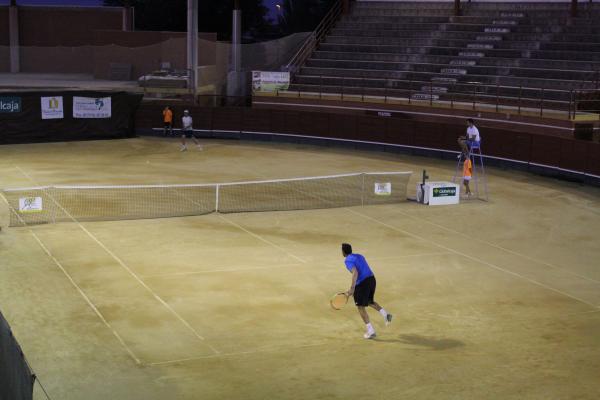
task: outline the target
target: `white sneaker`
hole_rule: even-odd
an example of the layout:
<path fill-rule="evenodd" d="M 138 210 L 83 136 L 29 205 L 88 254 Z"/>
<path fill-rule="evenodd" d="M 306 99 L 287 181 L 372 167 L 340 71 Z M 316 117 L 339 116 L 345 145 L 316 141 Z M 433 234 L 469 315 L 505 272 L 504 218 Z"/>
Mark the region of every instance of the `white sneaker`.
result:
<path fill-rule="evenodd" d="M 198 150 L 201 151 L 203 150 L 203 146 L 200 144 L 198 144 L 196 145 Z"/>
<path fill-rule="evenodd" d="M 187 147 L 185 146 L 181 146 L 180 151 L 181 152 L 187 151 Z"/>
<path fill-rule="evenodd" d="M 385 325 L 388 326 L 391 324 L 392 320 L 392 314 L 390 314 L 388 313 L 385 318 Z"/>
<path fill-rule="evenodd" d="M 362 336 L 366 339 L 373 339 L 377 336 L 376 335 L 375 331 L 371 332 L 367 332 Z"/>

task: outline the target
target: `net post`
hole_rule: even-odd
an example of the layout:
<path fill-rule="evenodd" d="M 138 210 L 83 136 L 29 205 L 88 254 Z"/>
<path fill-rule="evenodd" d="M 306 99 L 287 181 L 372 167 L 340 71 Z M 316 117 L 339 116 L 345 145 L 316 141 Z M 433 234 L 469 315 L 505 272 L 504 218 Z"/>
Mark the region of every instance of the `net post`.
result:
<path fill-rule="evenodd" d="M 219 212 L 219 194 L 220 186 L 218 183 L 216 186 L 216 191 L 215 208 L 215 212 Z"/>

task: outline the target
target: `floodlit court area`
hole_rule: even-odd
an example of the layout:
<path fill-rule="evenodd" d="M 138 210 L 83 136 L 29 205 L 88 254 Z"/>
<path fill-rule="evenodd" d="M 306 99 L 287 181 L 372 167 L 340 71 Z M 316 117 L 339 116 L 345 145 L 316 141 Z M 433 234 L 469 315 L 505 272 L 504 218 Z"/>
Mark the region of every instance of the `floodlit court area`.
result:
<path fill-rule="evenodd" d="M 33 370 L 52 399 L 249 399 L 596 399 L 600 398 L 600 243 L 600 189 L 511 170 L 487 168 L 490 201 L 467 200 L 458 205 L 430 207 L 408 201 L 392 204 L 276 212 L 220 213 L 184 217 L 107 221 L 75 221 L 5 228 L 0 232 L 0 305 Z M 125 140 L 10 145 L 0 146 L 0 188 L 54 185 L 146 185 L 232 182 L 369 172 L 413 171 L 407 194 L 412 198 L 424 168 L 432 180 L 451 180 L 457 161 L 340 148 L 264 142 L 204 140 L 204 151 L 179 152 L 177 139 L 138 138 Z M 378 334 L 376 340 L 363 340 L 364 325 L 352 303 L 337 312 L 328 305 L 331 295 L 349 288 L 351 276 L 345 268 L 339 244 L 346 241 L 367 258 L 377 278 L 376 300 L 395 316 L 388 328 L 375 310 L 368 311 Z M 35 386 L 34 399 L 45 399 L 40 386 Z"/>

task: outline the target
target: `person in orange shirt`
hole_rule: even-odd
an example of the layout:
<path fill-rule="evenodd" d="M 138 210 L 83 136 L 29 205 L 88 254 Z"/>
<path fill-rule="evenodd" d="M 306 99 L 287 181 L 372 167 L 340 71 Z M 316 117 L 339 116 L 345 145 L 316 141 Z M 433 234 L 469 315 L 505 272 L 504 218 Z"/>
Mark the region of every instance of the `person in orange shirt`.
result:
<path fill-rule="evenodd" d="M 172 132 L 173 114 L 169 106 L 166 106 L 163 111 L 164 133 L 165 136 L 171 136 Z"/>
<path fill-rule="evenodd" d="M 463 164 L 463 181 L 466 191 L 466 195 L 470 197 L 472 193 L 470 189 L 470 181 L 472 178 L 472 163 L 471 158 L 467 156 Z"/>

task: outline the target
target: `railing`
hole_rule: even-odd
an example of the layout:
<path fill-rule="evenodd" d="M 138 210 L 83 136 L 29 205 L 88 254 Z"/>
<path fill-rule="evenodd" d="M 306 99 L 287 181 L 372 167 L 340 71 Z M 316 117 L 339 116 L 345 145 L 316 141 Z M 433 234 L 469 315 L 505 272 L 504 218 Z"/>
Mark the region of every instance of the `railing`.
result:
<path fill-rule="evenodd" d="M 596 88 L 595 83 L 588 82 L 587 89 L 553 89 L 541 87 L 522 86 L 506 86 L 486 84 L 479 82 L 459 82 L 448 86 L 448 92 L 440 92 L 436 90 L 437 85 L 427 81 L 381 79 L 358 77 L 340 77 L 314 76 L 311 84 L 297 84 L 302 90 L 289 90 L 266 93 L 255 93 L 255 95 L 322 100 L 348 101 L 369 103 L 400 104 L 509 114 L 535 116 L 562 119 L 594 119 L 600 122 L 600 88 Z M 446 86 L 442 82 L 438 86 Z"/>
<path fill-rule="evenodd" d="M 333 26 L 338 20 L 343 10 L 343 0 L 337 0 L 323 19 L 303 44 L 298 51 L 284 67 L 285 70 L 290 72 L 293 75 L 312 53 L 325 36 L 327 35 Z"/>

